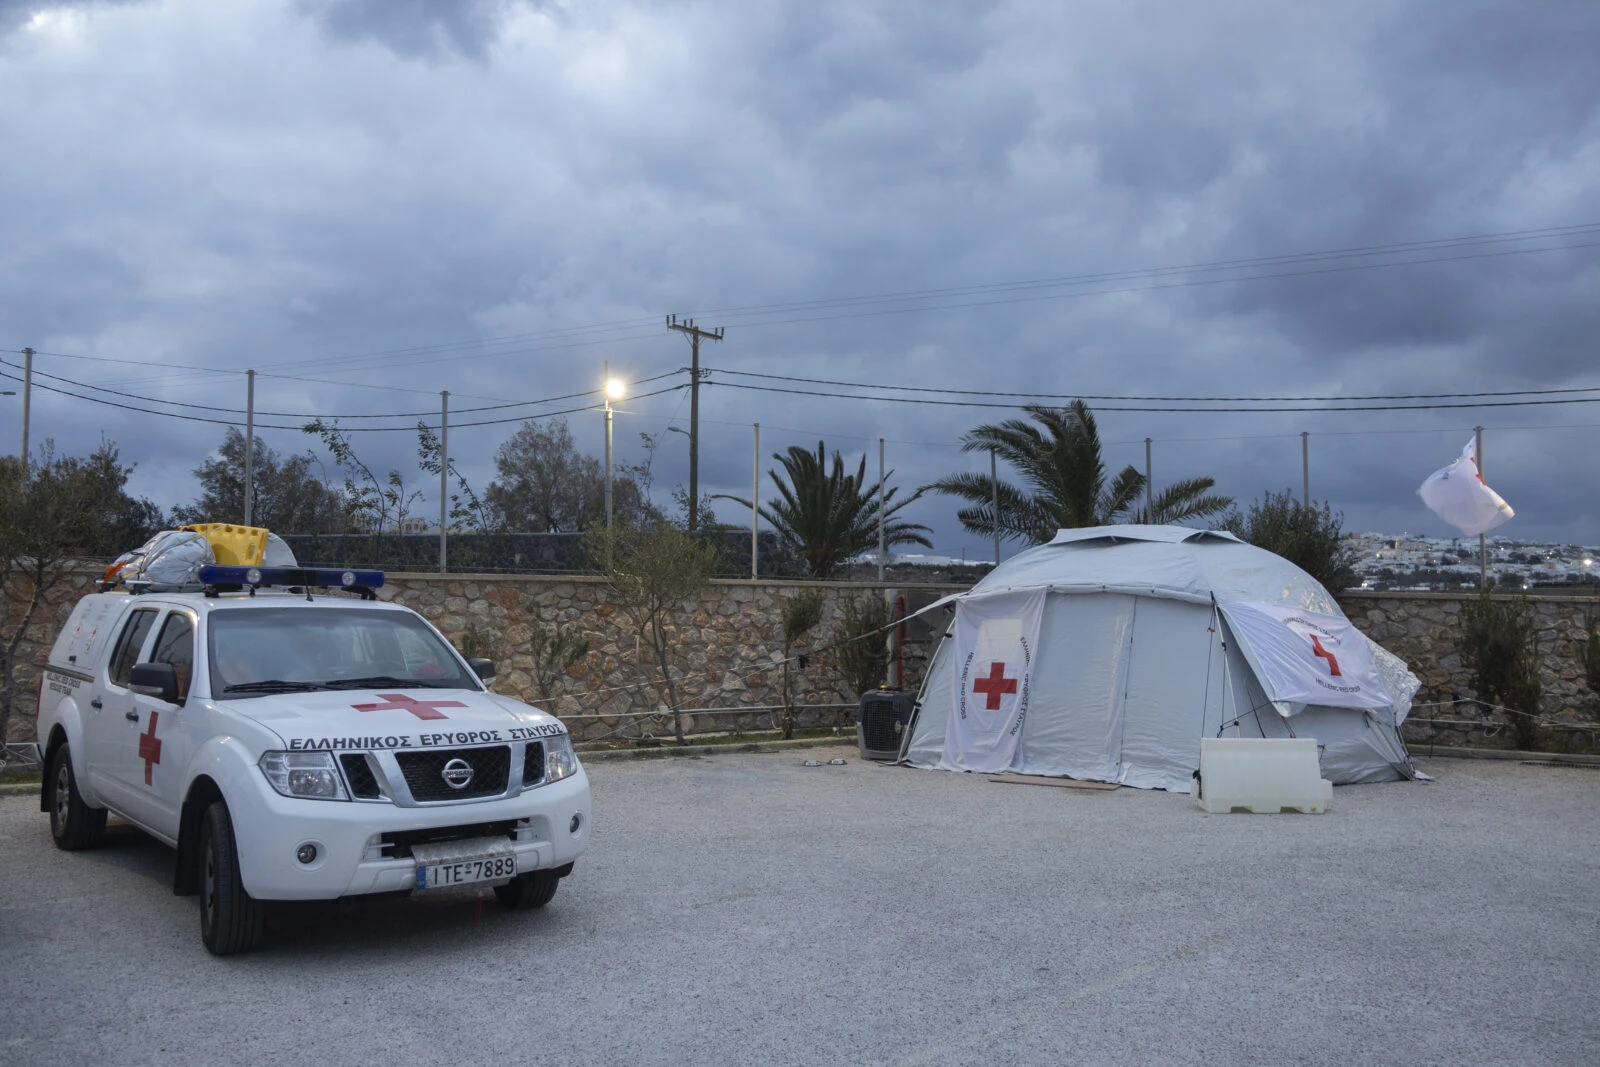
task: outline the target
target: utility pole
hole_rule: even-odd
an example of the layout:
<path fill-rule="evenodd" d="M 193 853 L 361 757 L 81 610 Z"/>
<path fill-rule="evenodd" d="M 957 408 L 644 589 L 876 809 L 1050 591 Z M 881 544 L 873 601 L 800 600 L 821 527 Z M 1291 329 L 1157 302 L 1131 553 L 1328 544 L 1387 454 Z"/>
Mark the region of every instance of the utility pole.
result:
<path fill-rule="evenodd" d="M 753 428 L 752 505 L 752 537 L 751 576 L 753 581 L 758 578 L 758 547 L 759 513 L 758 508 L 759 486 L 759 423 L 754 423 Z"/>
<path fill-rule="evenodd" d="M 611 402 L 612 380 L 609 371 L 609 361 L 604 361 L 602 391 L 604 405 L 605 455 L 605 490 L 604 494 L 606 533 L 606 571 L 609 575 L 613 571 L 614 545 L 614 499 L 613 476 L 613 411 Z"/>
<path fill-rule="evenodd" d="M 1478 425 L 1475 429 L 1475 444 L 1474 451 L 1477 469 L 1477 476 L 1483 482 L 1483 427 Z M 1480 588 L 1487 591 L 1487 571 L 1486 538 L 1485 533 L 1480 533 Z"/>
<path fill-rule="evenodd" d="M 886 550 L 885 504 L 885 439 L 879 438 L 878 516 L 878 538 L 879 546 L 877 566 L 877 576 L 880 583 L 884 581 Z"/>
<path fill-rule="evenodd" d="M 23 350 L 25 361 L 23 388 L 21 431 L 21 450 L 20 455 L 22 471 L 25 477 L 29 467 L 29 441 L 32 361 L 34 350 L 26 346 Z"/>
<path fill-rule="evenodd" d="M 697 327 L 692 319 L 680 323 L 675 315 L 668 315 L 666 322 L 668 329 L 677 331 L 689 337 L 692 351 L 691 368 L 691 384 L 690 445 L 688 529 L 692 532 L 696 530 L 698 517 L 698 415 L 701 374 L 699 363 L 699 343 L 702 338 L 718 341 L 723 340 L 724 328 L 718 327 L 713 331 L 703 330 Z"/>
<path fill-rule="evenodd" d="M 440 518 L 439 565 L 440 575 L 447 573 L 447 530 L 448 508 L 448 473 L 449 469 L 448 446 L 448 391 L 441 391 L 441 428 L 440 445 L 441 485 Z"/>
<path fill-rule="evenodd" d="M 1310 502 L 1309 495 L 1309 453 L 1308 432 L 1301 431 L 1302 443 L 1303 504 L 1308 507 Z"/>
<path fill-rule="evenodd" d="M 254 426 L 254 392 L 256 371 L 250 368 L 247 372 L 247 420 L 243 498 L 243 524 L 247 527 L 252 526 L 253 508 Z"/>
<path fill-rule="evenodd" d="M 1152 524 L 1156 522 L 1153 506 L 1153 489 L 1151 456 L 1152 440 L 1149 436 L 1144 439 L 1145 450 L 1146 505 L 1145 514 L 1145 521 Z"/>
<path fill-rule="evenodd" d="M 991 448 L 991 476 L 993 519 L 994 555 L 996 568 L 1000 564 L 1001 538 L 996 452 Z"/>

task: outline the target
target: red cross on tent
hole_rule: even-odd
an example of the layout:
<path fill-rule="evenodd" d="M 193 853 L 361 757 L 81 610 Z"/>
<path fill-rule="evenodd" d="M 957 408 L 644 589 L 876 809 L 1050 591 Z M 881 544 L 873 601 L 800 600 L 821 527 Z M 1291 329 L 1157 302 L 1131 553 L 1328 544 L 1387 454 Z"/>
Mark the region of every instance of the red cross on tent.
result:
<path fill-rule="evenodd" d="M 1005 663 L 996 661 L 991 664 L 990 675 L 973 680 L 973 692 L 986 695 L 985 710 L 999 710 L 1002 695 L 1016 693 L 1018 688 L 1018 680 L 1014 678 L 1006 678 L 1004 674 Z"/>
<path fill-rule="evenodd" d="M 442 707 L 462 708 L 468 705 L 457 701 L 420 701 L 403 694 L 378 694 L 380 699 L 389 703 L 358 704 L 351 707 L 360 712 L 368 712 L 384 710 L 404 710 L 423 720 L 431 720 L 444 719 L 449 717 L 435 709 Z"/>
<path fill-rule="evenodd" d="M 1334 655 L 1323 647 L 1315 634 L 1308 635 L 1313 646 L 1313 655 L 1326 660 L 1329 666 L 1331 676 L 1340 677 L 1341 673 L 1338 661 Z"/>
<path fill-rule="evenodd" d="M 144 781 L 147 786 L 153 785 L 153 766 L 160 763 L 162 743 L 155 735 L 159 712 L 151 711 L 148 731 L 139 735 L 138 748 L 138 757 L 144 761 Z"/>

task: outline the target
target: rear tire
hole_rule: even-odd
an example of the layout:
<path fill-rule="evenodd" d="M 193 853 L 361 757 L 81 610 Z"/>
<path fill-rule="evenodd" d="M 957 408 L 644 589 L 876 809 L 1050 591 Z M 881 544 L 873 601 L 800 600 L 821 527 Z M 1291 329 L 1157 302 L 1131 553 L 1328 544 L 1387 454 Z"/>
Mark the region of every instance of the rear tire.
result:
<path fill-rule="evenodd" d="M 218 800 L 207 809 L 200 826 L 200 896 L 202 941 L 213 955 L 223 956 L 246 952 L 258 945 L 264 931 L 263 908 L 244 889 L 238 866 L 236 844 L 225 802 Z"/>
<path fill-rule="evenodd" d="M 57 848 L 72 851 L 89 848 L 99 844 L 104 836 L 108 812 L 103 808 L 93 808 L 85 802 L 77 788 L 68 744 L 64 743 L 55 750 L 46 778 L 49 794 L 47 800 L 52 836 Z"/>
<path fill-rule="evenodd" d="M 561 878 L 552 870 L 542 870 L 519 875 L 506 884 L 494 886 L 494 891 L 501 905 L 518 910 L 526 910 L 540 908 L 548 904 L 555 894 Z"/>

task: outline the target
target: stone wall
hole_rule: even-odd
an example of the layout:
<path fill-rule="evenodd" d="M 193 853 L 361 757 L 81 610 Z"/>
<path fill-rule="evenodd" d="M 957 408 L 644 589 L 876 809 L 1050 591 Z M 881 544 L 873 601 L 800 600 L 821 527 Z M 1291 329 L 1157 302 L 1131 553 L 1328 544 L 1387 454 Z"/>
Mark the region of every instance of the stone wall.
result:
<path fill-rule="evenodd" d="M 382 597 L 415 608 L 460 648 L 473 633 L 499 668 L 495 690 L 546 707 L 567 721 L 578 739 L 671 734 L 671 724 L 648 651 L 606 595 L 603 580 L 588 577 L 390 574 Z M 794 689 L 802 726 L 851 724 L 858 695 L 849 689 L 829 652 L 816 650 L 834 640 L 847 599 L 883 595 L 877 583 L 717 580 L 698 599 L 675 612 L 670 626 L 679 696 L 692 732 L 769 728 L 782 702 L 782 607 L 792 595 L 813 588 L 824 595 L 824 620 L 795 651 L 808 654 L 805 666 L 794 665 Z M 1475 697 L 1456 644 L 1464 598 L 1453 594 L 1348 593 L 1340 600 L 1355 625 L 1408 662 L 1423 684 L 1417 704 L 1439 704 Z M 1600 700 L 1586 687 L 1581 658 L 1587 623 L 1600 609 L 1596 598 L 1530 597 L 1539 624 L 1546 716 L 1575 728 L 1550 734 L 1564 744 L 1593 745 L 1593 733 L 1579 728 L 1600 721 Z M 38 614 L 19 650 L 11 741 L 32 740 L 38 674 L 54 636 L 75 602 L 100 573 L 96 567 L 65 583 L 49 607 Z M 1422 743 L 1511 745 L 1504 725 L 1461 725 L 1492 717 L 1472 704 L 1417 708 L 1407 738 Z M 538 691 L 528 639 L 534 625 L 572 627 L 590 643 L 587 655 L 558 680 L 550 700 Z M 909 623 L 904 679 L 907 689 L 919 686 L 941 612 Z M 901 585 L 913 610 L 963 585 Z"/>
<path fill-rule="evenodd" d="M 1414 704 L 1442 706 L 1417 707 L 1405 730 L 1408 741 L 1452 745 L 1476 744 L 1502 748 L 1515 746 L 1504 716 L 1469 704 L 1450 706 L 1450 702 L 1477 698 L 1457 645 L 1462 610 L 1477 594 L 1349 592 L 1339 598 L 1347 615 L 1361 631 L 1406 661 L 1422 683 Z M 1531 596 L 1526 599 L 1537 623 L 1545 717 L 1570 728 L 1555 727 L 1544 731 L 1553 744 L 1588 748 L 1598 743 L 1593 726 L 1600 721 L 1600 698 L 1587 688 L 1582 658 L 1588 621 L 1600 614 L 1600 598 L 1569 596 Z M 1520 600 L 1517 596 L 1502 593 L 1495 599 Z"/>
<path fill-rule="evenodd" d="M 546 708 L 563 719 L 578 740 L 671 735 L 672 720 L 648 639 L 642 639 L 608 597 L 604 579 L 588 577 L 544 579 L 534 577 L 391 575 L 380 595 L 422 613 L 459 648 L 487 640 L 480 652 L 498 663 L 494 690 Z M 791 650 L 806 659 L 790 667 L 800 726 L 853 725 L 858 694 L 846 683 L 828 646 L 838 639 L 846 601 L 883 596 L 883 587 L 867 583 L 715 580 L 698 599 L 679 608 L 669 622 L 668 637 L 675 647 L 671 665 L 686 732 L 770 729 L 782 705 L 783 609 L 789 598 L 809 588 L 823 594 L 823 620 Z M 528 639 L 535 628 L 569 627 L 589 643 L 589 652 L 557 681 L 551 693 L 540 692 Z M 927 620 L 913 620 L 904 649 L 905 686 L 919 686 L 931 646 Z M 962 587 L 899 587 L 910 596 L 913 608 Z"/>
<path fill-rule="evenodd" d="M 672 735 L 672 722 L 648 641 L 642 641 L 608 597 L 603 579 L 586 577 L 390 574 L 379 596 L 417 610 L 459 648 L 496 660 L 495 691 L 544 707 L 563 718 L 578 740 Z M 808 588 L 823 594 L 823 619 L 792 651 L 807 658 L 792 666 L 793 697 L 799 726 L 853 725 L 858 695 L 847 685 L 827 645 L 837 640 L 846 601 L 882 596 L 884 587 L 871 583 L 715 580 L 698 599 L 674 612 L 666 630 L 676 649 L 670 661 L 687 732 L 771 729 L 782 706 L 782 609 L 789 598 Z M 101 567 L 66 582 L 47 609 L 40 611 L 19 649 L 15 709 L 9 737 L 14 741 L 33 741 L 38 677 L 56 633 L 80 595 L 92 589 Z M 534 626 L 570 628 L 590 643 L 588 654 L 557 680 L 550 694 L 540 693 L 528 640 Z M 909 622 L 904 650 L 904 685 L 918 687 L 931 646 L 927 619 Z M 914 609 L 963 586 L 899 585 Z"/>

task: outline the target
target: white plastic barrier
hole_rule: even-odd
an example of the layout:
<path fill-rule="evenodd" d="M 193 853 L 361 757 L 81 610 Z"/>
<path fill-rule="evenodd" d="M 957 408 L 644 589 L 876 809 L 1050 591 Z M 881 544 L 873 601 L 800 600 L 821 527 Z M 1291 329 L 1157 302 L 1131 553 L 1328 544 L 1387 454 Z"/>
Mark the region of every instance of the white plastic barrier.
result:
<path fill-rule="evenodd" d="M 1321 778 L 1317 744 L 1314 739 L 1202 738 L 1198 803 L 1208 813 L 1277 813 L 1285 811 L 1323 813 L 1332 797 L 1332 783 Z"/>

